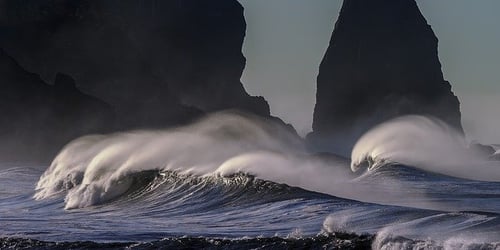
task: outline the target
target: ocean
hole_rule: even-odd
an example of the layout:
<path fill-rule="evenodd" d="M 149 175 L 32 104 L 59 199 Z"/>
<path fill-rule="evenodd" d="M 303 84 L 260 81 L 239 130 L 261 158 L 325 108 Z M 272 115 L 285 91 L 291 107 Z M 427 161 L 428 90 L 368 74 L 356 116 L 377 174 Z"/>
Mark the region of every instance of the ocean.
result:
<path fill-rule="evenodd" d="M 92 248 L 123 249 L 190 249 L 195 248 L 218 249 L 500 249 L 500 163 L 467 149 L 458 135 L 438 121 L 431 118 L 412 116 L 397 119 L 373 129 L 359 140 L 350 157 L 309 153 L 299 137 L 277 125 L 249 116 L 219 113 L 188 126 L 168 130 L 138 131 L 82 137 L 68 144 L 49 166 L 13 163 L 0 163 L 0 249 L 85 249 Z"/>

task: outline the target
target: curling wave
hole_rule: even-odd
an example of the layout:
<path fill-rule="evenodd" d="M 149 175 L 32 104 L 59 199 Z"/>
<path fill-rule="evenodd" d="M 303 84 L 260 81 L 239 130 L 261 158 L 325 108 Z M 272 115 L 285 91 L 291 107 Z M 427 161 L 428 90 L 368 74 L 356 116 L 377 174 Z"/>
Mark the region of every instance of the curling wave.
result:
<path fill-rule="evenodd" d="M 77 139 L 66 146 L 39 179 L 41 172 L 10 170 L 0 172 L 0 178 L 14 184 L 22 180 L 29 189 L 38 180 L 33 200 L 33 192 L 18 194 L 16 190 L 7 192 L 0 209 L 0 224 L 11 225 L 0 229 L 1 237 L 18 237 L 61 242 L 68 241 L 123 242 L 149 242 L 167 238 L 177 242 L 180 236 L 199 237 L 202 242 L 220 238 L 240 239 L 245 237 L 257 242 L 307 242 L 339 235 L 338 231 L 359 234 L 369 233 L 363 244 L 372 244 L 372 248 L 389 249 L 399 247 L 417 248 L 425 244 L 438 249 L 457 246 L 494 248 L 498 245 L 500 218 L 500 182 L 486 182 L 484 176 L 477 174 L 479 180 L 465 180 L 459 158 L 448 160 L 440 155 L 446 153 L 458 157 L 462 154 L 472 154 L 472 164 L 477 164 L 482 159 L 467 148 L 462 138 L 438 121 L 423 117 L 403 117 L 377 127 L 362 138 L 355 149 L 351 166 L 355 170 L 365 165 L 369 170 L 355 175 L 349 167 L 349 160 L 329 154 L 311 155 L 304 149 L 301 139 L 278 124 L 243 114 L 218 113 L 189 126 L 168 130 L 145 131 L 89 136 Z M 1 241 L 15 244 L 24 240 L 5 238 Z M 167 240 L 158 242 L 159 246 L 171 243 Z M 201 242 L 189 238 L 186 244 Z M 63 212 L 62 207 L 75 210 Z M 482 165 L 472 165 L 481 170 Z M 234 244 L 241 247 L 238 239 Z"/>
<path fill-rule="evenodd" d="M 489 160 L 480 153 L 468 147 L 464 137 L 440 120 L 430 117 L 411 115 L 397 118 L 382 124 L 372 129 L 360 138 L 353 149 L 351 157 L 351 170 L 356 171 L 364 168 L 371 170 L 381 167 L 399 164 L 418 168 L 428 171 L 461 178 L 485 181 L 500 181 L 500 161 Z"/>
<path fill-rule="evenodd" d="M 66 209 L 79 208 L 100 204 L 119 197 L 128 191 L 135 182 L 136 174 L 151 171 L 171 171 L 181 175 L 208 176 L 229 176 L 239 173 L 244 173 L 277 183 L 282 183 L 324 193 L 332 192 L 335 182 L 339 185 L 347 180 L 346 163 L 342 167 L 334 168 L 316 159 L 309 158 L 306 154 L 299 137 L 284 129 L 280 125 L 254 117 L 239 114 L 219 113 L 190 126 L 167 131 L 139 131 L 102 136 L 88 136 L 75 140 L 64 148 L 42 176 L 37 184 L 35 198 L 42 199 L 59 194 L 65 194 Z"/>
<path fill-rule="evenodd" d="M 370 171 L 358 177 L 352 173 L 347 160 L 331 155 L 327 157 L 309 155 L 304 149 L 301 139 L 278 124 L 247 115 L 228 113 L 218 113 L 189 126 L 171 130 L 155 131 L 143 131 L 83 137 L 72 142 L 62 150 L 38 181 L 35 196 L 37 200 L 64 195 L 66 209 L 82 208 L 106 203 L 116 200 L 134 190 L 140 181 L 151 182 L 158 174 L 173 173 L 177 175 L 217 179 L 241 174 L 252 176 L 256 179 L 282 184 L 337 197 L 380 204 L 409 206 L 418 208 L 454 210 L 435 198 L 449 192 L 445 185 L 437 189 L 432 184 L 426 189 L 424 184 L 415 184 L 415 176 L 428 175 L 426 171 L 435 172 L 461 177 L 466 169 L 462 162 L 455 160 L 449 162 L 434 151 L 444 147 L 443 142 L 450 146 L 460 143 L 460 137 L 444 133 L 449 130 L 445 125 L 425 117 L 407 117 L 387 123 L 371 131 L 361 139 L 353 152 L 352 166 L 355 170 L 368 160 L 372 170 L 382 165 L 388 171 Z M 488 178 L 482 176 L 487 173 L 478 172 L 485 180 L 494 179 L 500 168 L 494 168 Z M 416 167 L 423 171 L 407 171 L 399 164 Z M 456 182 L 465 188 L 470 184 L 450 179 L 450 183 Z M 478 187 L 492 185 L 480 182 L 471 184 Z M 423 137 L 423 130 L 430 132 L 434 137 Z M 461 159 L 455 149 L 444 148 Z M 453 196 L 461 205 L 466 206 L 467 202 Z M 458 147 L 461 153 L 468 152 L 465 148 Z M 467 166 L 467 173 L 476 173 Z M 436 137 L 441 145 L 434 145 Z M 427 143 L 434 148 L 426 148 Z M 426 178 L 420 183 L 428 183 Z"/>

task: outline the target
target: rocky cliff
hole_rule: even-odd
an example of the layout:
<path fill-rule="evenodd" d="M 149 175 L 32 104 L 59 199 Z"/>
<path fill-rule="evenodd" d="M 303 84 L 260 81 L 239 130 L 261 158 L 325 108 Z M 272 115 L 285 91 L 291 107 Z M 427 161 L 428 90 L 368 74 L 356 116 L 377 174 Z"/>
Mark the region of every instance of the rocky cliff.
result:
<path fill-rule="evenodd" d="M 394 117 L 407 114 L 418 114 L 431 115 L 441 119 L 461 131 L 459 102 L 456 96 L 452 93 L 450 84 L 444 80 L 438 56 L 438 40 L 418 8 L 415 0 L 345 0 L 331 39 L 330 45 L 321 64 L 317 85 L 317 102 L 314 113 L 313 132 L 308 137 L 310 143 L 316 150 L 336 152 L 348 156 L 353 145 L 362 134 L 375 125 Z"/>
<path fill-rule="evenodd" d="M 242 6 L 235 0 L 206 1 L 202 0 L 112 0 L 102 1 L 80 0 L 2 0 L 0 11 L 0 32 L 1 38 L 0 45 L 30 71 L 38 73 L 45 79 L 51 79 L 59 70 L 73 76 L 81 89 L 111 104 L 117 111 L 119 122 L 123 127 L 161 127 L 179 120 L 187 120 L 199 113 L 230 109 L 238 109 L 264 116 L 270 115 L 267 102 L 262 97 L 253 97 L 247 94 L 240 80 L 245 64 L 245 59 L 241 51 L 246 28 Z"/>
<path fill-rule="evenodd" d="M 0 0 L 0 45 L 10 56 L 2 52 L 2 63 L 9 60 L 8 67 L 3 67 L 0 77 L 0 93 L 6 96 L 20 96 L 12 99 L 0 99 L 0 110 L 12 110 L 8 115 L 10 123 L 3 119 L 0 129 L 14 141 L 20 137 L 25 144 L 30 137 L 40 143 L 33 143 L 33 149 L 42 148 L 54 131 L 70 131 L 66 138 L 54 144 L 60 147 L 67 138 L 94 132 L 144 128 L 161 128 L 182 124 L 209 112 L 230 109 L 236 109 L 266 117 L 270 115 L 268 103 L 262 98 L 250 96 L 239 81 L 246 62 L 241 50 L 246 29 L 242 6 L 235 0 L 206 1 L 202 0 L 109 0 L 105 1 L 77 0 Z M 88 110 L 101 110 L 105 104 L 81 93 L 78 89 L 111 105 L 104 114 Z M 98 124 L 87 129 L 76 125 L 88 119 L 96 120 Z M 114 113 L 114 120 L 102 125 L 101 115 L 107 117 L 111 107 Z M 76 79 L 56 74 L 62 71 Z M 56 78 L 55 86 L 44 84 Z"/>
<path fill-rule="evenodd" d="M 73 79 L 65 74 L 57 74 L 54 85 L 49 85 L 42 81 L 38 75 L 26 71 L 12 58 L 0 49 L 0 83 L 1 88 L 0 95 L 0 159 L 7 161 L 17 160 L 21 157 L 27 160 L 49 160 L 50 156 L 58 152 L 61 146 L 78 136 L 89 133 L 108 132 L 109 124 L 113 124 L 114 113 L 111 107 L 107 104 L 78 90 Z"/>

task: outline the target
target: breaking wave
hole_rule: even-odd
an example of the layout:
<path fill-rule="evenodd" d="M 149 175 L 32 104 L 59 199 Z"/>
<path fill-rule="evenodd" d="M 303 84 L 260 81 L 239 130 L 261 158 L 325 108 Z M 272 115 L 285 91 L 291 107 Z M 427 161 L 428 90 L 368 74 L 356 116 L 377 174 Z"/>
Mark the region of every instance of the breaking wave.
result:
<path fill-rule="evenodd" d="M 173 246 L 177 244 L 225 244 L 228 248 L 258 244 L 317 247 L 370 246 L 375 249 L 417 249 L 421 247 L 440 249 L 495 249 L 498 245 L 500 218 L 500 183 L 495 162 L 467 147 L 463 137 L 436 119 L 417 116 L 402 117 L 376 127 L 361 138 L 354 149 L 351 161 L 331 154 L 310 155 L 305 149 L 301 138 L 281 124 L 240 113 L 219 113 L 207 117 L 191 125 L 168 130 L 138 131 L 81 137 L 67 145 L 38 180 L 34 194 L 18 196 L 10 192 L 4 203 L 10 206 L 0 211 L 11 214 L 15 219 L 0 222 L 18 226 L 11 231 L 18 232 L 25 228 L 38 232 L 37 223 L 42 223 L 48 234 L 34 239 L 82 241 L 67 244 L 90 244 L 84 240 L 95 241 L 94 246 L 107 246 L 103 242 L 149 241 L 149 243 L 119 243 L 115 246 Z M 0 179 L 15 182 L 19 175 L 36 179 L 40 173 L 27 175 L 21 170 L 0 172 Z M 35 224 L 10 212 L 18 209 L 29 211 Z M 24 244 L 26 240 L 13 238 L 0 238 L 0 245 Z M 87 224 L 87 217 L 92 218 L 98 230 Z M 100 231 L 113 232 L 119 226 L 119 236 L 112 233 L 102 235 Z M 12 236 L 9 232 L 0 228 L 0 235 Z M 37 242 L 46 247 L 60 243 Z M 28 209 L 22 205 L 27 199 Z M 352 173 L 363 168 L 368 170 Z M 472 165 L 476 171 L 470 171 Z"/>
<path fill-rule="evenodd" d="M 38 181 L 34 197 L 38 200 L 64 195 L 66 209 L 82 208 L 106 203 L 118 199 L 137 188 L 138 182 L 153 183 L 155 176 L 173 173 L 179 176 L 210 179 L 222 179 L 240 174 L 260 180 L 296 187 L 310 191 L 353 200 L 391 205 L 402 205 L 420 208 L 454 210 L 449 207 L 438 205 L 435 198 L 429 195 L 433 190 L 415 186 L 415 182 L 407 182 L 418 176 L 427 175 L 427 171 L 480 180 L 497 180 L 500 168 L 489 168 L 492 172 L 470 171 L 470 166 L 464 163 L 471 162 L 464 154 L 478 160 L 479 157 L 468 151 L 460 136 L 438 121 L 429 118 L 413 116 L 400 118 L 377 127 L 360 139 L 353 152 L 352 169 L 356 170 L 367 161 L 373 161 L 369 171 L 360 176 L 351 171 L 348 160 L 334 155 L 308 155 L 299 136 L 279 124 L 251 116 L 238 113 L 218 113 L 189 126 L 170 130 L 142 131 L 83 137 L 72 142 L 63 149 Z M 393 166 L 397 163 L 417 168 L 424 172 Z M 486 169 L 493 166 L 479 165 L 474 161 L 474 166 Z M 484 183 L 472 183 L 479 188 Z M 439 188 L 444 192 L 448 192 L 447 188 Z M 441 157 L 447 154 L 454 157 Z M 465 187 L 468 183 L 460 183 Z M 432 135 L 426 137 L 427 132 Z"/>
<path fill-rule="evenodd" d="M 135 182 L 138 174 L 150 171 L 162 172 L 170 171 L 180 175 L 206 177 L 223 177 L 241 173 L 252 175 L 261 179 L 286 184 L 320 192 L 329 193 L 337 186 L 348 180 L 345 176 L 349 174 L 346 161 L 337 168 L 306 155 L 299 137 L 277 124 L 246 115 L 225 113 L 219 113 L 190 126 L 167 131 L 139 131 L 109 135 L 90 136 L 77 139 L 65 147 L 37 183 L 35 199 L 43 199 L 65 192 L 65 209 L 78 208 L 101 204 L 119 197 L 128 191 Z"/>
<path fill-rule="evenodd" d="M 473 149 L 469 148 L 463 136 L 440 120 L 428 117 L 412 115 L 398 118 L 382 124 L 372 129 L 359 139 L 352 152 L 351 170 L 356 171 L 365 168 L 372 170 L 380 167 L 398 164 L 414 167 L 428 171 L 461 178 L 485 181 L 500 181 L 500 161 L 491 160 Z"/>

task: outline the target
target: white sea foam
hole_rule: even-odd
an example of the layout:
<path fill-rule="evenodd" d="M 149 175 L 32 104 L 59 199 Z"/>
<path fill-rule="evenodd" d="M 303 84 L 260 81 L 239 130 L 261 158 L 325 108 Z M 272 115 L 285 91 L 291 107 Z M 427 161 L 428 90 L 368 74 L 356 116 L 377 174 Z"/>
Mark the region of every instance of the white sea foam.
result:
<path fill-rule="evenodd" d="M 357 171 L 363 166 L 369 165 L 369 169 L 374 169 L 380 166 L 386 166 L 392 163 L 397 163 L 415 167 L 428 171 L 463 178 L 484 181 L 500 181 L 500 161 L 493 161 L 489 160 L 481 154 L 469 148 L 463 136 L 438 119 L 413 115 L 398 118 L 379 125 L 368 132 L 356 143 L 351 156 L 351 167 L 353 171 Z"/>
<path fill-rule="evenodd" d="M 500 249 L 500 243 L 498 240 L 498 232 L 495 236 L 493 233 L 487 234 L 476 233 L 472 228 L 470 232 L 455 233 L 455 235 L 443 234 L 443 232 L 450 232 L 445 228 L 430 228 L 424 227 L 420 229 L 421 233 L 417 235 L 413 234 L 408 236 L 398 230 L 402 230 L 408 232 L 409 229 L 405 229 L 400 225 L 396 226 L 391 226 L 381 229 L 377 234 L 375 239 L 372 244 L 372 249 L 380 250 L 413 249 L 432 249 L 455 250 L 494 249 Z M 437 227 L 442 226 L 439 222 Z"/>
<path fill-rule="evenodd" d="M 329 233 L 343 232 L 350 233 L 364 233 L 376 235 L 372 245 L 372 249 L 492 249 L 500 248 L 498 226 L 494 227 L 498 222 L 498 216 L 492 215 L 469 213 L 441 213 L 433 211 L 412 211 L 396 208 L 359 207 L 339 211 L 329 215 L 323 223 L 323 231 Z"/>
<path fill-rule="evenodd" d="M 49 168 L 40 178 L 37 187 L 36 199 L 41 199 L 66 192 L 66 209 L 77 208 L 99 204 L 119 196 L 127 191 L 131 184 L 130 174 L 150 170 L 165 170 L 194 175 L 218 175 L 225 176 L 240 172 L 252 174 L 263 179 L 305 188 L 310 190 L 330 193 L 349 179 L 348 163 L 336 168 L 306 155 L 301 139 L 279 125 L 250 116 L 237 114 L 220 113 L 211 116 L 195 124 L 186 127 L 162 131 L 139 131 L 101 136 L 89 136 L 78 139 L 66 146 L 55 159 Z"/>
<path fill-rule="evenodd" d="M 217 113 L 191 125 L 175 129 L 151 131 L 135 131 L 108 135 L 86 136 L 73 141 L 62 150 L 37 183 L 35 198 L 42 199 L 61 194 L 65 195 L 66 209 L 85 207 L 103 203 L 120 196 L 128 191 L 133 183 L 134 174 L 149 170 L 174 171 L 180 174 L 203 176 L 227 176 L 241 172 L 251 174 L 261 179 L 303 188 L 308 190 L 356 200 L 386 204 L 412 206 L 422 208 L 443 208 L 426 202 L 425 195 L 414 192 L 409 196 L 407 187 L 396 179 L 386 179 L 382 182 L 366 182 L 355 179 L 346 160 L 326 161 L 319 157 L 311 156 L 305 151 L 301 139 L 282 126 L 259 118 L 241 114 Z M 406 117 L 376 128 L 361 139 L 353 154 L 355 161 L 360 161 L 367 156 L 398 162 L 418 167 L 422 164 L 429 164 L 431 172 L 444 169 L 432 166 L 437 162 L 444 161 L 445 170 L 453 174 L 455 165 L 459 166 L 458 170 L 465 170 L 463 163 L 466 159 L 456 152 L 467 153 L 460 139 L 453 134 L 446 134 L 448 128 L 427 118 L 417 117 Z M 487 174 L 490 179 L 496 179 L 497 172 Z M 454 148 L 443 149 L 443 141 Z M 406 124 L 411 120 L 417 124 Z M 430 132 L 430 136 L 425 135 L 425 131 Z"/>

